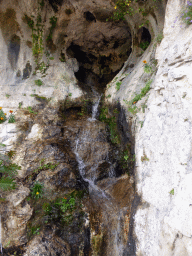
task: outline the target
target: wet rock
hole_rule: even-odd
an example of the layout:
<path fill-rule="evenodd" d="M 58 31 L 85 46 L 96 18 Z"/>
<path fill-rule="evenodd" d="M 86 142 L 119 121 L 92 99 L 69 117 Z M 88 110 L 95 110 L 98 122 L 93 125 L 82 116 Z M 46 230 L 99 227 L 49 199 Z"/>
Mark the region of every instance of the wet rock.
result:
<path fill-rule="evenodd" d="M 59 237 L 54 234 L 53 230 L 49 229 L 51 230 L 46 230 L 31 240 L 25 253 L 24 256 L 37 256 L 35 255 L 44 256 L 48 256 L 46 255 L 55 256 L 59 255 L 64 256 L 70 256 L 71 254 L 71 250 L 69 244 L 63 240 Z"/>

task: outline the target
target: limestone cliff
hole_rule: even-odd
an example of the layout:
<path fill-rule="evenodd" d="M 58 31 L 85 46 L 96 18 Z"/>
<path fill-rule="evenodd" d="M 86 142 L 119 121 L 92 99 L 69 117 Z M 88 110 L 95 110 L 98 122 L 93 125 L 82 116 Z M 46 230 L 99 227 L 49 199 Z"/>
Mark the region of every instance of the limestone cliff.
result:
<path fill-rule="evenodd" d="M 34 1 L 0 0 L 0 105 L 1 109 L 0 132 L 1 169 L 12 161 L 21 167 L 15 179 L 17 189 L 9 191 L 0 190 L 1 218 L 0 241 L 5 255 L 64 255 L 88 255 L 187 256 L 192 254 L 191 228 L 192 208 L 191 184 L 192 180 L 191 168 L 191 51 L 192 47 L 190 35 L 192 27 L 184 24 L 180 14 L 182 7 L 188 5 L 186 1 L 170 0 L 129 1 L 126 6 L 132 5 L 134 13 L 127 7 L 125 20 L 112 19 L 115 11 L 118 15 L 119 1 L 106 0 L 98 1 L 86 0 L 82 1 L 74 0 L 69 1 L 55 0 Z M 39 190 L 34 190 L 37 184 L 43 184 L 43 191 Z M 8 123 L 10 116 L 14 114 L 15 122 Z M 5 172 L 0 171 L 1 179 Z"/>

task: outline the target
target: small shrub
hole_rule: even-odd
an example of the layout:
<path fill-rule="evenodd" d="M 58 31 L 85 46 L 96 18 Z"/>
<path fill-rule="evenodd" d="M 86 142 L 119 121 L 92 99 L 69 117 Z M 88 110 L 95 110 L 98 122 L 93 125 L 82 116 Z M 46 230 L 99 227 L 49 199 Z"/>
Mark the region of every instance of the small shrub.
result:
<path fill-rule="evenodd" d="M 6 97 L 8 98 L 12 95 L 7 94 L 6 93 Z"/>
<path fill-rule="evenodd" d="M 183 8 L 181 12 L 181 16 L 180 16 L 184 23 L 186 23 L 188 25 L 192 24 L 192 3 L 191 1 L 187 1 L 187 5 Z"/>
<path fill-rule="evenodd" d="M 37 80 L 35 80 L 35 85 L 39 86 L 43 85 L 43 82 L 39 79 Z"/>
<path fill-rule="evenodd" d="M 172 195 L 174 195 L 174 189 L 172 189 L 169 193 Z"/>
<path fill-rule="evenodd" d="M 34 199 L 37 199 L 42 198 L 43 194 L 43 184 L 42 184 L 39 182 L 35 182 L 32 188 L 30 189 L 32 190 L 31 195 Z"/>

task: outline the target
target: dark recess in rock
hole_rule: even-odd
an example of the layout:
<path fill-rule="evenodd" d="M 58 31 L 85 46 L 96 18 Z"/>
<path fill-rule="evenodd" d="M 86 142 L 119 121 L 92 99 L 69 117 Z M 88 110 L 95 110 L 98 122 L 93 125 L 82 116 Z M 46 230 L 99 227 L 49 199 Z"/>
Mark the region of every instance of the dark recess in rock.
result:
<path fill-rule="evenodd" d="M 139 34 L 142 35 L 138 37 L 141 37 L 139 39 L 140 43 L 145 42 L 146 42 L 150 43 L 151 41 L 151 37 L 150 33 L 148 29 L 144 27 L 143 27 L 139 30 Z"/>
<path fill-rule="evenodd" d="M 29 78 L 30 75 L 32 70 L 32 66 L 31 66 L 30 62 L 27 62 L 25 67 L 23 71 L 23 79 L 25 79 Z"/>
<path fill-rule="evenodd" d="M 54 11 L 57 12 L 58 10 L 58 6 L 61 6 L 63 2 L 63 0 L 48 0 L 50 5 L 51 5 Z"/>
<path fill-rule="evenodd" d="M 88 12 L 84 12 L 84 17 L 85 17 L 87 21 L 95 21 L 96 23 L 96 18 L 95 17 L 91 12 L 87 11 Z"/>
<path fill-rule="evenodd" d="M 20 37 L 16 35 L 13 35 L 9 43 L 8 48 L 8 57 L 12 70 L 15 70 L 17 66 L 17 63 L 20 50 Z"/>

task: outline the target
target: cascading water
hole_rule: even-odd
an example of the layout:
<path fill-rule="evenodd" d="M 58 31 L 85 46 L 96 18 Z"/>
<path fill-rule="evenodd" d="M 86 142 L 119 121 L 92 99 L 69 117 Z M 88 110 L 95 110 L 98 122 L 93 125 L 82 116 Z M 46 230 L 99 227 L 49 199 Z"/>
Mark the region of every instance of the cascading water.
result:
<path fill-rule="evenodd" d="M 101 136 L 100 127 L 99 127 L 102 123 L 95 119 L 96 118 L 101 97 L 100 95 L 95 102 L 92 109 L 92 117 L 84 121 L 83 126 L 81 123 L 81 128 L 78 129 L 78 134 L 76 135 L 76 139 L 73 145 L 74 151 L 78 164 L 79 172 L 84 181 L 89 183 L 89 194 L 92 199 L 96 204 L 101 206 L 103 215 L 102 225 L 108 230 L 108 237 L 110 237 L 106 250 L 107 250 L 107 255 L 115 256 L 119 256 L 123 255 L 124 243 L 124 239 L 122 231 L 122 222 L 124 213 L 124 209 L 118 209 L 118 207 L 109 193 L 106 192 L 108 185 L 104 188 L 97 186 L 99 164 L 99 160 L 96 160 L 94 158 L 94 154 L 96 154 L 95 158 L 98 159 L 98 153 L 102 155 L 102 152 L 96 150 L 97 138 Z M 109 160 L 108 153 L 105 152 L 105 161 L 108 165 L 108 179 L 115 183 L 115 172 L 113 163 Z M 95 160 L 90 163 L 89 159 L 89 155 L 93 155 L 92 158 Z M 96 129 L 99 135 L 97 137 L 95 134 Z M 103 145 L 103 150 L 107 146 Z M 89 149 L 89 153 L 85 150 Z M 91 121 L 95 121 L 92 124 Z M 109 181 L 109 187 L 111 184 Z"/>

